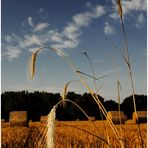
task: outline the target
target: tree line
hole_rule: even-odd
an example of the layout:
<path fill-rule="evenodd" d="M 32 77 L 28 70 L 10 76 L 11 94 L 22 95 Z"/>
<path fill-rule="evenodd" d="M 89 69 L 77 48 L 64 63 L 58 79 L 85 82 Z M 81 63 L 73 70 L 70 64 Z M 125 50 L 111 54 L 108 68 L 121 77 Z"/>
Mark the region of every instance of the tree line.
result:
<path fill-rule="evenodd" d="M 38 121 L 40 120 L 40 116 L 47 115 L 55 104 L 59 102 L 61 98 L 59 93 L 51 93 L 35 91 L 33 92 L 23 91 L 13 92 L 15 91 L 11 91 L 9 92 L 5 92 L 1 94 L 1 118 L 6 120 L 7 122 L 9 119 L 9 113 L 12 111 L 28 111 L 28 118 L 29 120 Z M 67 97 L 67 99 L 73 101 L 77 104 L 86 112 L 88 116 L 94 116 L 97 120 L 101 119 L 101 114 L 98 106 L 92 97 L 90 93 L 85 93 L 81 95 L 74 92 L 68 92 Z M 86 116 L 81 112 L 79 108 L 67 101 L 63 108 L 62 104 L 58 106 L 56 114 L 56 118 L 59 120 L 78 120 L 76 119 L 83 120 L 87 120 Z M 134 110 L 132 96 L 128 96 L 130 97 L 125 98 L 121 104 L 120 103 L 121 111 L 122 111 L 126 114 L 128 118 L 132 118 L 132 114 Z M 147 109 L 147 96 L 145 95 L 135 95 L 136 103 L 137 107 L 137 111 L 146 111 Z M 118 109 L 118 103 L 112 100 L 105 100 L 103 97 L 99 96 L 100 100 L 108 112 L 109 111 L 117 111 Z"/>

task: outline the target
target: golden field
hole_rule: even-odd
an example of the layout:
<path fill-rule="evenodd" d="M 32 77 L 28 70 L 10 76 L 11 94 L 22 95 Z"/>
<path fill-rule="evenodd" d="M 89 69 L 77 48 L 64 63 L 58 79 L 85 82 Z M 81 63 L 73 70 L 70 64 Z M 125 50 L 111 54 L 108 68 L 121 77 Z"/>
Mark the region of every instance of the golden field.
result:
<path fill-rule="evenodd" d="M 105 147 L 120 148 L 119 143 L 113 133 L 111 129 L 106 122 L 107 121 L 96 121 L 92 122 L 86 121 L 62 121 L 56 121 L 55 140 L 55 147 L 58 148 L 103 148 Z M 21 148 L 25 147 L 27 148 L 44 147 L 46 144 L 46 139 L 45 137 L 46 133 L 46 129 L 45 127 L 46 123 L 42 124 L 40 123 L 42 122 L 29 122 L 29 127 L 11 127 L 10 128 L 9 123 L 4 122 L 6 123 L 2 123 L 1 137 L 2 141 L 2 148 L 11 147 Z M 127 123 L 120 126 L 121 125 L 115 125 L 119 133 L 122 137 L 124 146 L 128 148 L 141 148 L 141 142 L 139 134 L 138 135 L 137 125 L 131 122 L 127 122 Z M 142 136 L 142 140 L 143 146 L 145 148 L 147 147 L 147 125 L 146 123 L 144 124 L 140 124 L 140 131 Z M 36 138 L 36 143 L 35 141 Z"/>

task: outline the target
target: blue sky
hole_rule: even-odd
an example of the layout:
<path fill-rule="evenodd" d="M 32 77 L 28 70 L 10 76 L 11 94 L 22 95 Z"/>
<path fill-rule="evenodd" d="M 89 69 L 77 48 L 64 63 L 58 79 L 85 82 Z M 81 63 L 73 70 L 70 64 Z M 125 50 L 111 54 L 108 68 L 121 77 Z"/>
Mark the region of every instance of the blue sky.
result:
<path fill-rule="evenodd" d="M 119 79 L 122 87 L 121 92 L 121 98 L 128 97 L 131 93 L 131 88 L 127 71 L 127 67 L 123 61 L 121 55 L 112 46 L 113 42 L 120 50 L 124 47 L 120 21 L 117 11 L 115 0 L 110 1 L 108 0 L 61 0 L 43 0 L 45 1 L 37 0 L 2 0 L 2 13 L 1 50 L 1 67 L 2 65 L 1 74 L 1 86 L 2 92 L 13 90 L 26 90 L 33 91 L 35 90 L 51 92 L 62 92 L 64 85 L 69 81 L 78 79 L 76 75 L 62 58 L 54 52 L 49 50 L 42 50 L 37 57 L 36 75 L 34 80 L 30 80 L 28 73 L 28 62 L 33 51 L 38 48 L 45 46 L 53 47 L 63 50 L 79 70 L 92 75 L 90 66 L 86 57 L 82 53 L 82 49 L 84 49 L 90 57 L 94 67 L 96 77 L 100 77 L 109 74 L 109 76 L 97 82 L 97 87 L 100 88 L 99 94 L 107 99 L 112 99 L 116 100 L 117 96 L 116 85 L 116 79 L 115 74 L 118 70 Z M 138 94 L 146 94 L 146 74 L 147 44 L 146 5 L 146 0 L 132 0 L 128 1 L 122 0 L 123 12 L 123 17 L 128 40 L 130 57 L 133 71 L 133 77 L 135 85 L 135 92 Z M 80 83 L 74 83 L 69 86 L 69 91 L 74 91 L 78 93 L 88 92 Z M 93 80 L 85 76 L 84 77 L 89 86 L 93 89 Z"/>

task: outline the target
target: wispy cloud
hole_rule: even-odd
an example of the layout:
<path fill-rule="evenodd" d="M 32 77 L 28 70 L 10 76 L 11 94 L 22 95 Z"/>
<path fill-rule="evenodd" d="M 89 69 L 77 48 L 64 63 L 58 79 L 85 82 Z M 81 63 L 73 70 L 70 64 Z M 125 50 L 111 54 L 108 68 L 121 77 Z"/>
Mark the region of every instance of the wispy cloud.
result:
<path fill-rule="evenodd" d="M 147 10 L 147 1 L 145 0 L 129 0 L 127 1 L 122 1 L 123 16 L 128 15 L 126 14 L 131 14 L 133 12 L 146 12 Z M 117 7 L 116 0 L 112 0 L 112 1 L 114 12 L 110 14 L 110 17 L 114 19 L 117 19 L 118 17 L 117 11 Z"/>
<path fill-rule="evenodd" d="M 142 27 L 145 21 L 144 15 L 142 13 L 138 15 L 136 24 L 135 24 L 137 28 L 138 28 Z"/>
<path fill-rule="evenodd" d="M 91 11 L 86 11 L 82 13 L 79 13 L 74 16 L 73 15 L 73 20 L 74 24 L 78 27 L 88 26 L 94 18 L 97 18 L 105 14 L 105 10 L 103 6 L 97 5 L 94 9 L 93 7 Z"/>
<path fill-rule="evenodd" d="M 123 9 L 125 14 L 129 13 L 134 10 L 139 11 L 146 11 L 147 9 L 147 1 L 145 0 L 131 0 L 129 1 L 125 1 L 121 2 L 123 3 Z"/>
<path fill-rule="evenodd" d="M 33 48 L 44 46 L 50 46 L 54 48 L 66 49 L 67 48 L 69 49 L 77 47 L 80 41 L 79 38 L 82 33 L 82 28 L 88 27 L 91 23 L 93 21 L 98 18 L 102 16 L 106 13 L 105 7 L 100 5 L 96 5 L 94 6 L 90 6 L 87 10 L 80 13 L 77 13 L 71 17 L 71 21 L 69 21 L 63 29 L 62 31 L 58 31 L 58 28 L 52 29 L 49 28 L 49 24 L 45 22 L 41 22 L 37 24 L 33 24 L 33 19 L 30 15 L 27 19 L 27 22 L 31 29 L 30 33 L 24 34 L 23 36 L 19 37 L 15 34 L 6 36 L 5 39 L 5 44 L 6 42 L 5 46 L 4 44 L 5 54 L 2 55 L 6 57 L 9 59 L 11 59 L 19 57 L 19 56 L 23 50 L 32 51 Z M 38 12 L 42 13 L 45 11 L 41 8 Z M 10 51 L 10 48 L 8 49 L 9 46 L 12 47 Z"/>
<path fill-rule="evenodd" d="M 28 24 L 32 27 L 34 26 L 32 17 L 30 15 L 27 20 Z"/>
<path fill-rule="evenodd" d="M 42 31 L 48 27 L 50 25 L 47 23 L 38 23 L 33 30 L 35 32 Z"/>
<path fill-rule="evenodd" d="M 12 39 L 13 40 L 12 36 L 8 35 L 6 37 L 5 35 L 5 40 L 7 43 L 11 43 Z"/>
<path fill-rule="evenodd" d="M 5 53 L 5 50 L 2 55 L 2 57 L 6 56 L 7 57 L 9 61 L 11 61 L 15 58 L 18 58 L 19 57 L 21 53 L 20 49 L 17 48 L 19 47 L 13 47 L 9 46 L 7 47 L 8 49 Z"/>
<path fill-rule="evenodd" d="M 114 29 L 108 22 L 105 22 L 104 31 L 104 32 L 106 35 L 110 35 L 114 33 L 115 30 Z"/>
<path fill-rule="evenodd" d="M 23 41 L 22 39 L 19 43 L 19 47 L 23 48 L 27 48 L 35 45 L 41 46 L 42 44 L 42 40 L 36 35 L 25 35 Z"/>
<path fill-rule="evenodd" d="M 51 45 L 56 48 L 75 48 L 79 43 L 79 36 L 80 36 L 82 32 L 81 31 L 82 28 L 85 27 L 89 26 L 90 24 L 93 20 L 102 16 L 106 13 L 105 8 L 102 6 L 98 5 L 95 7 L 91 7 L 90 10 L 75 14 L 72 18 L 72 21 L 70 22 L 66 25 L 61 33 L 59 33 L 60 37 L 60 42 L 62 39 L 62 42 Z"/>

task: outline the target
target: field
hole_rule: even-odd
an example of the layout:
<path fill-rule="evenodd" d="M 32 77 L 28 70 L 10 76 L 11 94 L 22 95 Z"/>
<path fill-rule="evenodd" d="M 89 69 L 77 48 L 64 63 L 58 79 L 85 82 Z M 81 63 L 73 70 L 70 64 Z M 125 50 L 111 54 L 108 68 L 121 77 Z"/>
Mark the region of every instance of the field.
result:
<path fill-rule="evenodd" d="M 118 142 L 112 131 L 105 121 L 96 121 L 92 122 L 86 121 L 70 121 L 64 122 L 56 121 L 55 140 L 55 147 L 58 148 L 85 148 L 114 147 L 112 148 L 117 147 L 116 148 L 120 147 Z M 25 147 L 33 148 L 38 147 L 43 148 L 46 144 L 45 134 L 45 128 L 42 130 L 45 124 L 44 122 L 44 125 L 39 122 L 29 122 L 29 127 L 11 127 L 10 128 L 9 123 L 4 122 L 6 123 L 2 123 L 2 148 L 10 147 L 14 147 L 18 148 Z M 137 129 L 137 125 L 129 121 L 127 123 L 122 125 L 120 129 L 120 125 L 115 125 L 118 130 L 122 135 L 123 143 L 125 147 L 130 148 L 140 148 L 141 146 L 141 141 L 139 138 Z M 143 147 L 146 148 L 147 146 L 147 125 L 146 123 L 144 124 L 140 124 L 140 131 L 141 131 Z M 36 138 L 36 143 L 35 141 Z"/>

